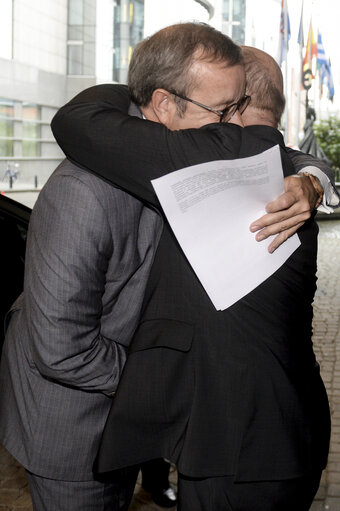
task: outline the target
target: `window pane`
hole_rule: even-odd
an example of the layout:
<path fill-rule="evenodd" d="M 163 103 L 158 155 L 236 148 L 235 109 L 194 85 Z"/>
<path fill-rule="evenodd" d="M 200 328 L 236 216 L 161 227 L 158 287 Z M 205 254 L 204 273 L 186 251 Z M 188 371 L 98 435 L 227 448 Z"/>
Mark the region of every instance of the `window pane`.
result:
<path fill-rule="evenodd" d="M 0 136 L 3 137 L 13 137 L 14 129 L 12 120 L 0 119 Z"/>
<path fill-rule="evenodd" d="M 227 28 L 226 27 L 225 32 L 232 37 L 234 41 L 240 44 L 243 44 L 245 40 L 244 26 L 245 24 L 245 0 L 234 0 L 231 5 L 229 0 L 224 0 L 223 5 L 223 19 Z M 232 8 L 232 13 L 230 13 L 230 8 Z M 232 22 L 232 25 L 229 24 Z"/>
<path fill-rule="evenodd" d="M 23 126 L 22 128 L 23 132 L 22 139 L 23 137 L 22 144 L 22 156 L 40 156 L 40 145 L 41 145 L 39 141 L 33 139 L 39 139 L 41 131 L 40 129 L 40 125 L 32 122 L 23 122 Z"/>
<path fill-rule="evenodd" d="M 83 48 L 82 45 L 75 45 L 69 44 L 68 47 L 68 74 L 71 75 L 82 75 Z"/>
<path fill-rule="evenodd" d="M 6 99 L 0 98 L 0 156 L 4 157 L 9 156 L 13 156 L 14 152 L 14 147 L 13 140 L 6 140 L 6 138 L 10 138 L 14 136 L 14 123 L 13 119 L 14 115 L 14 102 Z"/>
<path fill-rule="evenodd" d="M 68 29 L 68 40 L 76 41 L 78 40 L 82 40 L 83 38 L 83 26 L 69 26 Z"/>
<path fill-rule="evenodd" d="M 69 5 L 68 14 L 68 21 L 69 25 L 82 25 L 83 23 L 83 0 L 69 0 L 69 2 L 68 7 Z"/>
<path fill-rule="evenodd" d="M 129 31 L 126 35 L 126 28 L 122 26 L 121 13 L 122 8 L 120 0 L 116 0 L 114 11 L 114 22 L 113 45 L 114 50 L 113 59 L 113 80 L 118 81 L 126 80 L 126 70 L 132 53 L 135 46 L 143 39 L 144 33 L 144 0 L 131 0 L 123 4 L 128 6 Z"/>
<path fill-rule="evenodd" d="M 36 157 L 40 156 L 40 143 L 33 141 L 23 140 L 22 143 L 22 156 L 29 157 Z"/>
<path fill-rule="evenodd" d="M 94 42 L 95 40 L 96 27 L 92 25 L 86 25 L 88 26 L 84 26 L 84 41 L 87 42 Z"/>
<path fill-rule="evenodd" d="M 6 140 L 0 139 L 0 156 L 3 157 L 7 157 L 14 156 L 14 148 L 13 141 Z"/>
<path fill-rule="evenodd" d="M 80 76 L 85 75 L 94 76 L 95 72 L 95 57 L 96 23 L 96 0 L 72 0 L 69 5 L 68 45 L 68 74 Z M 79 40 L 79 44 L 72 44 Z"/>
<path fill-rule="evenodd" d="M 134 1 L 129 5 L 133 5 L 133 16 L 131 20 L 130 31 L 130 38 L 132 49 L 140 42 L 143 37 L 144 27 L 144 2 L 138 1 Z"/>
<path fill-rule="evenodd" d="M 96 0 L 84 0 L 84 14 L 83 21 L 84 25 L 95 25 L 96 21 Z"/>
<path fill-rule="evenodd" d="M 14 117 L 14 103 L 13 101 L 2 98 L 0 98 L 0 116 L 13 117 Z"/>
<path fill-rule="evenodd" d="M 88 75 L 93 75 L 95 66 L 95 47 L 94 43 L 84 43 L 83 47 L 84 49 L 83 56 L 84 54 L 83 65 L 83 74 Z"/>
<path fill-rule="evenodd" d="M 233 16 L 234 20 L 241 21 L 245 22 L 244 21 L 245 15 L 245 0 L 237 0 L 239 1 L 234 1 L 233 8 Z"/>
<path fill-rule="evenodd" d="M 22 108 L 22 115 L 23 119 L 40 120 L 41 116 L 41 109 L 37 104 L 31 103 L 23 103 Z"/>
<path fill-rule="evenodd" d="M 120 60 L 120 50 L 119 46 L 116 46 L 113 55 L 113 80 L 119 82 L 119 78 Z"/>
<path fill-rule="evenodd" d="M 22 156 L 40 156 L 40 142 L 33 139 L 39 139 L 41 136 L 41 127 L 40 123 L 33 122 L 35 120 L 39 120 L 41 116 L 41 109 L 38 105 L 34 104 L 27 103 L 23 103 L 22 108 L 22 115 L 23 119 L 22 128 Z M 30 140 L 24 140 L 26 139 L 32 139 Z"/>
<path fill-rule="evenodd" d="M 229 18 L 229 0 L 224 0 L 223 3 L 223 19 L 228 20 Z"/>

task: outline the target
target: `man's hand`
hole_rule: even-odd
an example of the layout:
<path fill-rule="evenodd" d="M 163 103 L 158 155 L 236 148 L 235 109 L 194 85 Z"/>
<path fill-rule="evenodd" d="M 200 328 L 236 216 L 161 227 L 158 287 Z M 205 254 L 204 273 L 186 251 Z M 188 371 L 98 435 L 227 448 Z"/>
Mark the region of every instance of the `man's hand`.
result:
<path fill-rule="evenodd" d="M 266 208 L 267 214 L 255 221 L 250 226 L 250 230 L 257 233 L 255 237 L 257 241 L 261 241 L 272 235 L 278 234 L 269 246 L 268 251 L 272 253 L 285 241 L 297 231 L 310 217 L 312 211 L 320 201 L 320 196 L 314 186 L 311 179 L 306 175 L 299 174 L 299 177 L 293 176 L 286 177 L 284 181 L 285 187 L 285 192 L 275 200 L 267 204 Z"/>

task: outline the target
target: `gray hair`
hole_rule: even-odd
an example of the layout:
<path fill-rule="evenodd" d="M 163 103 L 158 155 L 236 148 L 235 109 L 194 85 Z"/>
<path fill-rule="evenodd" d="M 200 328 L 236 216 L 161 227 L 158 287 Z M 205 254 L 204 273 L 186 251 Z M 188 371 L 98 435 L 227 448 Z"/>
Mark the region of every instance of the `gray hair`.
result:
<path fill-rule="evenodd" d="M 139 106 L 145 106 L 151 101 L 153 92 L 158 88 L 162 88 L 166 90 L 173 90 L 184 95 L 189 95 L 195 86 L 195 77 L 191 75 L 190 70 L 193 63 L 198 60 L 210 62 L 215 61 L 225 63 L 226 67 L 243 64 L 243 57 L 241 48 L 228 37 L 207 24 L 193 22 L 191 23 L 181 23 L 167 27 L 140 42 L 134 50 L 129 67 L 128 84 L 132 100 Z M 185 106 L 184 101 L 175 98 L 179 108 L 184 114 Z"/>

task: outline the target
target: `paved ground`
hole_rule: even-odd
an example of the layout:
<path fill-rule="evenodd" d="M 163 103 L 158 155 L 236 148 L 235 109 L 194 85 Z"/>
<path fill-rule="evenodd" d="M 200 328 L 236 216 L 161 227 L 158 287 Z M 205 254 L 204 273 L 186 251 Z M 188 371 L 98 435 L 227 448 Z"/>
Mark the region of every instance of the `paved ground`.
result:
<path fill-rule="evenodd" d="M 320 222 L 318 273 L 318 289 L 315 299 L 314 341 L 315 349 L 330 400 L 332 415 L 332 434 L 329 463 L 323 477 L 321 486 L 312 507 L 312 511 L 340 511 L 340 219 Z M 23 470 L 17 462 L 0 446 L 0 511 L 32 511 L 29 493 Z M 133 502 L 130 511 L 159 511 L 162 509 L 153 504 L 149 495 L 142 490 L 138 484 Z M 177 473 L 173 472 L 171 478 L 175 482 Z"/>
<path fill-rule="evenodd" d="M 332 420 L 332 433 L 329 460 L 328 466 L 323 476 L 322 484 L 312 508 L 313 511 L 340 511 L 340 220 L 320 222 L 318 270 L 318 287 L 314 304 L 314 346 L 328 394 L 331 408 Z"/>

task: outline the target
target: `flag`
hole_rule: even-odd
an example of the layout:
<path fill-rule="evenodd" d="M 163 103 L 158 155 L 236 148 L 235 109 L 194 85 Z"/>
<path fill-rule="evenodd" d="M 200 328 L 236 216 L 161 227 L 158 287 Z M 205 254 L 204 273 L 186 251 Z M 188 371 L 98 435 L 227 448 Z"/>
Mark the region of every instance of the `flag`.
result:
<path fill-rule="evenodd" d="M 281 10 L 280 25 L 279 48 L 279 55 L 277 60 L 280 66 L 285 59 L 286 61 L 286 53 L 288 52 L 289 40 L 291 35 L 290 28 L 290 23 L 288 11 L 287 0 L 281 0 Z M 287 24 L 286 22 L 287 19 Z M 286 47 L 287 44 L 287 49 Z"/>
<path fill-rule="evenodd" d="M 320 33 L 318 34 L 317 55 L 317 66 L 319 71 L 320 77 L 320 86 L 326 85 L 328 89 L 328 98 L 333 102 L 334 92 L 334 83 L 332 75 L 331 66 L 329 59 L 327 59 L 325 51 L 323 46 L 322 37 Z M 322 95 L 322 88 L 321 90 L 321 97 Z"/>
<path fill-rule="evenodd" d="M 335 91 L 334 88 L 334 82 L 333 80 L 330 61 L 328 61 L 327 65 L 324 66 L 321 76 L 322 83 L 327 85 L 328 89 L 328 100 L 333 101 Z"/>
<path fill-rule="evenodd" d="M 304 41 L 303 22 L 303 3 L 302 1 L 301 12 L 299 28 L 298 37 L 297 41 L 301 49 L 302 49 L 304 45 Z"/>
<path fill-rule="evenodd" d="M 317 64 L 318 68 L 320 68 L 328 63 L 328 59 L 326 57 L 325 51 L 323 45 L 321 33 L 318 34 L 317 53 Z"/>
<path fill-rule="evenodd" d="M 312 85 L 312 81 L 315 77 L 313 74 L 312 64 L 313 62 L 313 57 L 317 57 L 318 52 L 316 43 L 313 32 L 312 26 L 312 22 L 310 21 L 307 40 L 306 47 L 306 53 L 302 65 L 302 85 L 304 89 L 308 91 Z"/>
<path fill-rule="evenodd" d="M 318 50 L 316 42 L 314 36 L 312 26 L 312 22 L 310 21 L 308 34 L 306 46 L 306 53 L 303 62 L 303 70 L 304 72 L 309 69 L 312 71 L 312 61 L 313 57 L 317 57 L 318 53 Z"/>

